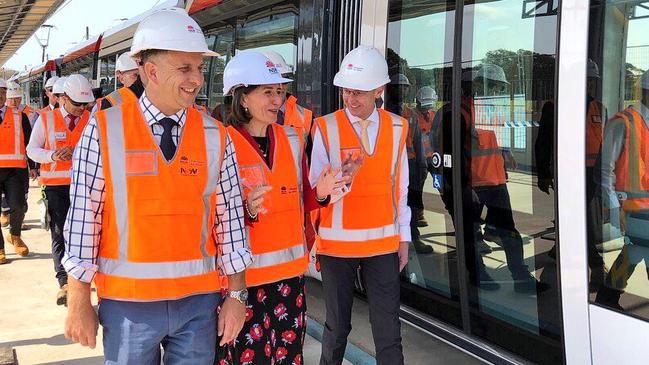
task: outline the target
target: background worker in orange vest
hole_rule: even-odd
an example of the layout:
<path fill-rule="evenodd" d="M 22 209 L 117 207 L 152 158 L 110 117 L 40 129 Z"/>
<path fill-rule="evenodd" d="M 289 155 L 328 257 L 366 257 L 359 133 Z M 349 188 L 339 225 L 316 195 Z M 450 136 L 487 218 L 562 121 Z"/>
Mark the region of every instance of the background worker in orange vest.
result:
<path fill-rule="evenodd" d="M 21 237 L 21 229 L 26 211 L 25 189 L 24 184 L 28 177 L 28 165 L 33 166 L 33 162 L 27 159 L 25 149 L 31 133 L 31 125 L 26 114 L 5 105 L 7 89 L 6 80 L 0 79 L 0 119 L 0 188 L 4 194 L 9 207 L 10 233 L 6 240 L 13 245 L 16 253 L 23 257 L 28 255 L 29 250 Z M 4 239 L 0 232 L 0 265 L 8 262 L 6 257 Z"/>
<path fill-rule="evenodd" d="M 73 155 L 71 194 L 71 207 L 66 220 L 64 265 L 69 275 L 68 313 L 65 329 L 66 337 L 85 346 L 95 346 L 99 318 L 104 329 L 103 345 L 106 364 L 159 364 L 161 359 L 160 347 L 164 348 L 163 364 L 213 364 L 218 334 L 222 345 L 236 338 L 244 322 L 247 295 L 244 270 L 252 261 L 244 226 L 242 201 L 234 149 L 223 125 L 193 108 L 194 99 L 204 82 L 203 74 L 204 58 L 218 55 L 209 50 L 200 27 L 182 8 L 161 9 L 140 22 L 134 36 L 130 54 L 137 59 L 148 80 L 145 91 L 139 100 L 97 112 L 85 129 Z M 228 291 L 220 312 L 215 311 L 220 301 L 221 275 L 228 276 Z M 98 316 L 91 305 L 90 284 L 94 280 L 100 300 Z"/>
<path fill-rule="evenodd" d="M 136 100 L 141 96 L 144 91 L 145 86 L 136 61 L 126 52 L 119 56 L 117 60 L 115 73 L 116 77 L 122 86 L 105 97 L 99 103 L 98 109 L 103 110 L 119 104 Z"/>
<path fill-rule="evenodd" d="M 56 82 L 59 78 L 58 76 L 53 76 L 46 80 L 44 87 L 44 92 L 46 96 L 47 100 L 47 104 L 43 108 L 38 111 L 38 114 L 45 112 L 54 110 L 56 106 L 57 102 L 57 98 L 53 92 L 53 87 Z"/>
<path fill-rule="evenodd" d="M 615 114 L 605 125 L 601 156 L 600 173 L 595 173 L 595 178 L 600 184 L 603 213 L 610 216 L 610 221 L 619 235 L 623 236 L 625 245 L 611 267 L 604 284 L 597 293 L 596 302 L 604 304 L 624 311 L 620 298 L 625 291 L 629 279 L 640 262 L 644 261 L 645 266 L 649 268 L 649 237 L 647 226 L 649 219 L 649 177 L 647 173 L 649 166 L 649 94 L 649 72 L 645 71 L 639 80 L 640 92 L 640 101 Z M 646 276 L 649 280 L 649 269 Z M 600 226 L 600 230 L 605 228 Z"/>
<path fill-rule="evenodd" d="M 260 365 L 286 362 L 296 364 L 303 364 L 303 344 L 306 331 L 306 302 L 304 286 L 304 276 L 309 260 L 304 226 L 301 222 L 305 212 L 327 205 L 332 190 L 341 187 L 349 180 L 336 181 L 336 171 L 327 168 L 320 176 L 314 189 L 310 184 L 305 149 L 306 135 L 302 128 L 275 123 L 285 95 L 282 84 L 293 81 L 281 76 L 278 69 L 267 57 L 260 53 L 250 51 L 237 54 L 226 66 L 224 73 L 224 95 L 233 95 L 233 112 L 228 121 L 228 131 L 237 152 L 237 159 L 244 188 L 245 210 L 253 262 L 246 271 L 246 281 L 251 298 L 245 325 L 234 345 L 223 354 L 217 354 L 219 364 L 255 363 Z"/>
<path fill-rule="evenodd" d="M 281 106 L 278 114 L 277 121 L 280 125 L 287 125 L 295 127 L 303 128 L 308 136 L 311 132 L 313 117 L 312 111 L 297 104 L 297 98 L 288 92 L 289 84 L 282 84 L 285 99 Z M 292 66 L 288 64 L 282 55 L 272 50 L 262 52 L 275 66 L 284 78 L 294 79 L 294 70 Z M 309 146 L 306 150 L 310 151 Z"/>
<path fill-rule="evenodd" d="M 24 93 L 23 88 L 16 82 L 11 81 L 6 84 L 8 85 L 7 92 L 7 99 L 6 103 L 9 107 L 18 109 L 21 112 L 26 114 L 33 125 L 35 112 L 29 104 L 22 104 Z"/>
<path fill-rule="evenodd" d="M 340 192 L 333 194 L 331 202 L 327 207 L 321 208 L 317 231 L 320 237 L 317 249 L 319 255 L 326 309 L 326 321 L 322 342 L 321 365 L 341 364 L 351 326 L 351 312 L 354 295 L 354 282 L 359 265 L 369 301 L 370 317 L 378 364 L 393 365 L 403 364 L 399 316 L 400 295 L 399 272 L 407 265 L 410 239 L 410 210 L 407 205 L 408 169 L 405 141 L 408 129 L 407 121 L 399 116 L 375 107 L 376 100 L 383 93 L 385 85 L 390 82 L 386 60 L 377 49 L 362 44 L 344 57 L 333 83 L 341 89 L 345 108 L 316 120 L 310 175 L 311 186 L 315 186 L 316 180 L 329 164 L 334 168 L 343 167 L 343 175 L 353 176 L 352 183 Z M 355 166 L 347 173 L 344 165 L 351 158 L 355 161 L 362 161 L 360 167 Z"/>
<path fill-rule="evenodd" d="M 56 305 L 64 305 L 67 301 L 67 274 L 62 264 L 63 255 L 65 250 L 65 241 L 63 235 L 65 220 L 70 205 L 71 161 L 72 153 L 89 119 L 89 113 L 85 108 L 86 104 L 93 101 L 92 86 L 86 78 L 78 74 L 74 74 L 67 77 L 64 87 L 64 93 L 59 102 L 60 107 L 45 113 L 41 113 L 34 126 L 29 143 L 26 148 L 28 156 L 34 161 L 41 164 L 40 184 L 44 187 L 48 213 L 50 217 L 50 230 L 52 241 L 52 256 L 54 264 L 55 275 L 60 289 L 56 297 Z"/>

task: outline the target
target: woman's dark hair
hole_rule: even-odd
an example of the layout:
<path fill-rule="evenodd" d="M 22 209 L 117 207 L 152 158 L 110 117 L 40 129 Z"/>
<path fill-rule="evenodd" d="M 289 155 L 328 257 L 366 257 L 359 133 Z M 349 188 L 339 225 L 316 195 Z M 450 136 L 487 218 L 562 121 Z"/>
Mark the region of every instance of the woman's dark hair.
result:
<path fill-rule="evenodd" d="M 226 117 L 226 125 L 231 125 L 236 127 L 240 127 L 244 124 L 247 124 L 252 118 L 251 114 L 245 109 L 241 103 L 243 96 L 248 94 L 254 90 L 259 86 L 257 85 L 246 86 L 248 87 L 240 86 L 235 89 L 231 98 L 231 110 Z"/>

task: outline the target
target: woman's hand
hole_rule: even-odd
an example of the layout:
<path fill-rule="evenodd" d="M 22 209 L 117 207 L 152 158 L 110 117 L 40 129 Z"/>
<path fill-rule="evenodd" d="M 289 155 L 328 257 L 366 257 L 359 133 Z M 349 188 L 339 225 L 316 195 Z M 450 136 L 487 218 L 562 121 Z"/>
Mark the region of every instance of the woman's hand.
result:
<path fill-rule="evenodd" d="M 272 186 L 258 186 L 248 194 L 247 201 L 247 208 L 249 213 L 255 218 L 259 213 L 266 213 L 267 209 L 263 207 L 264 197 L 266 193 L 272 189 Z"/>
<path fill-rule="evenodd" d="M 351 176 L 344 176 L 340 179 L 335 178 L 341 171 L 341 167 L 334 170 L 331 169 L 331 165 L 327 164 L 321 173 L 317 181 L 316 186 L 316 199 L 321 200 L 326 199 L 327 196 L 331 195 L 334 190 L 340 188 L 346 184 L 351 180 Z"/>

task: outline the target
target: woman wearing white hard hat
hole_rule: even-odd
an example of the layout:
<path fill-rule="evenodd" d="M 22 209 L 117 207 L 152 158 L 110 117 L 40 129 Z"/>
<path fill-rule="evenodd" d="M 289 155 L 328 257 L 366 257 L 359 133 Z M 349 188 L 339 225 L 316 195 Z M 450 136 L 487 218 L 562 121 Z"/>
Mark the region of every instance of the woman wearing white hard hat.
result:
<path fill-rule="evenodd" d="M 306 310 L 303 274 L 307 271 L 308 257 L 304 229 L 304 212 L 326 205 L 331 191 L 346 181 L 336 181 L 336 172 L 326 167 L 312 187 L 308 180 L 308 171 L 304 149 L 306 135 L 302 129 L 275 123 L 284 98 L 283 85 L 292 80 L 282 77 L 275 64 L 259 52 L 243 52 L 237 54 L 226 66 L 224 73 L 224 94 L 233 96 L 232 111 L 228 120 L 228 131 L 235 146 L 244 192 L 244 203 L 253 262 L 246 272 L 246 283 L 249 289 L 248 313 L 244 327 L 235 344 L 217 359 L 226 363 L 251 362 L 255 364 L 271 364 L 286 361 L 290 363 L 302 363 L 302 347 L 305 334 Z"/>
<path fill-rule="evenodd" d="M 278 114 L 278 123 L 300 128 L 304 129 L 308 135 L 310 133 L 312 125 L 313 115 L 312 111 L 298 104 L 296 97 L 288 92 L 288 83 L 282 85 L 284 92 L 284 100 Z M 293 73 L 293 67 L 287 64 L 287 63 L 283 56 L 277 52 L 272 50 L 269 50 L 262 52 L 276 67 L 282 76 L 289 79 Z"/>
<path fill-rule="evenodd" d="M 21 229 L 27 206 L 25 195 L 25 182 L 28 182 L 28 167 L 35 168 L 33 162 L 27 159 L 25 148 L 31 135 L 31 128 L 29 120 L 26 114 L 21 112 L 16 108 L 5 105 L 8 86 L 12 86 L 15 92 L 16 85 L 8 85 L 5 80 L 0 78 L 0 119 L 2 126 L 0 130 L 0 185 L 10 209 L 9 221 L 10 225 L 9 235 L 6 240 L 13 245 L 16 253 L 20 256 L 28 256 L 29 250 L 21 237 Z M 0 232 L 0 265 L 8 262 L 5 255 L 3 236 Z"/>
<path fill-rule="evenodd" d="M 133 59 L 129 53 L 124 53 L 117 58 L 115 74 L 122 86 L 108 95 L 100 101 L 99 109 L 106 109 L 123 103 L 132 102 L 138 100 L 144 91 L 144 84 L 140 76 L 140 74 L 136 60 Z"/>
<path fill-rule="evenodd" d="M 181 8 L 157 10 L 140 22 L 134 34 L 130 55 L 139 61 L 140 71 L 146 79 L 145 89 L 139 99 L 97 112 L 88 124 L 74 153 L 71 190 L 75 193 L 67 218 L 65 263 L 69 276 L 68 313 L 65 330 L 66 337 L 85 346 L 95 346 L 98 318 L 103 328 L 103 346 L 106 364 L 159 364 L 161 359 L 166 364 L 212 364 L 218 335 L 224 344 L 236 338 L 245 320 L 245 269 L 252 261 L 247 243 L 235 153 L 224 126 L 191 106 L 204 83 L 203 69 L 206 57 L 218 55 L 209 49 L 199 25 Z M 98 315 L 92 309 L 90 283 L 94 280 L 100 300 Z M 220 292 L 222 275 L 228 278 L 228 297 L 221 301 Z M 219 302 L 223 303 L 221 313 L 216 312 Z"/>
<path fill-rule="evenodd" d="M 50 223 L 50 229 L 52 242 L 52 254 L 55 270 L 55 275 L 59 288 L 56 298 L 57 305 L 65 305 L 67 300 L 68 276 L 62 264 L 65 245 L 63 234 L 65 219 L 70 205 L 71 161 L 72 152 L 79 140 L 82 132 L 89 120 L 89 112 L 85 110 L 86 103 L 94 101 L 91 84 L 83 75 L 73 74 L 66 78 L 63 87 L 63 92 L 59 98 L 59 108 L 41 113 L 34 125 L 34 129 L 27 147 L 27 153 L 30 158 L 40 164 L 40 183 L 44 188 L 48 204 L 48 212 L 51 218 Z"/>
<path fill-rule="evenodd" d="M 351 308 L 354 296 L 354 280 L 359 266 L 361 266 L 371 314 L 370 319 L 379 364 L 403 364 L 399 318 L 400 292 L 399 273 L 408 261 L 408 247 L 410 240 L 410 210 L 407 204 L 408 168 L 405 144 L 408 124 L 402 117 L 375 107 L 376 99 L 380 97 L 390 80 L 387 63 L 383 55 L 373 47 L 362 45 L 345 55 L 333 82 L 342 92 L 344 108 L 316 120 L 311 161 L 311 183 L 330 162 L 335 169 L 343 166 L 343 174 L 354 176 L 351 186 L 333 198 L 331 205 L 320 209 L 320 220 L 317 229 L 320 239 L 317 248 L 319 257 L 326 308 L 326 321 L 323 337 L 320 364 L 341 364 L 351 324 Z"/>

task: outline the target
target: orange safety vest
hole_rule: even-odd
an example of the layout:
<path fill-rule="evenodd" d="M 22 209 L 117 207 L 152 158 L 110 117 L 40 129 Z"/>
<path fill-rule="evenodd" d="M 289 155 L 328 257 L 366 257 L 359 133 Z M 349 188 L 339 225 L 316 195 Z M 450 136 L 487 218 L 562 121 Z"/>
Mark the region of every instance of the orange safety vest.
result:
<path fill-rule="evenodd" d="M 138 100 L 137 96 L 127 87 L 122 87 L 112 92 L 108 95 L 105 98 L 110 102 L 113 107 L 119 105 Z M 100 103 L 98 108 L 102 108 Z"/>
<path fill-rule="evenodd" d="M 414 134 L 417 126 L 420 127 L 422 148 L 425 156 L 429 158 L 433 156 L 434 151 L 430 141 L 430 134 L 432 130 L 433 121 L 435 116 L 435 112 L 431 110 L 427 110 L 425 114 L 415 108 L 413 113 L 415 118 L 408 118 L 410 126 L 408 132 L 408 137 L 406 141 L 406 146 L 408 157 L 408 159 L 413 159 L 416 155 L 416 151 L 414 147 Z"/>
<path fill-rule="evenodd" d="M 372 155 L 366 155 L 363 163 L 354 178 L 354 188 L 346 195 L 336 202 L 320 209 L 318 232 L 320 239 L 317 243 L 317 252 L 324 255 L 340 257 L 367 257 L 396 252 L 400 242 L 398 219 L 399 193 L 399 172 L 401 168 L 401 155 L 405 147 L 408 125 L 405 119 L 395 114 L 379 109 L 380 123 L 376 146 Z M 343 154 L 360 152 L 364 153 L 358 136 L 343 109 L 315 120 L 323 139 L 331 165 L 335 168 L 341 165 Z"/>
<path fill-rule="evenodd" d="M 27 168 L 26 151 L 24 141 L 24 137 L 22 125 L 22 117 L 21 112 L 17 109 L 6 107 L 2 124 L 0 124 L 0 168 Z"/>
<path fill-rule="evenodd" d="M 43 109 L 38 110 L 38 114 L 41 115 L 45 113 L 46 113 L 50 112 L 54 110 L 54 106 L 53 106 L 49 104 L 42 108 Z"/>
<path fill-rule="evenodd" d="M 226 133 L 224 125 L 192 108 L 187 109 L 187 117 L 174 159 L 169 162 L 164 158 L 136 102 L 132 102 L 97 112 L 96 116 L 105 180 L 105 204 L 98 256 L 98 271 L 95 279 L 98 297 L 137 302 L 171 300 L 198 294 L 217 292 L 220 288 L 220 278 L 216 268 L 217 242 L 213 229 L 215 225 L 217 194 L 221 166 L 225 149 Z"/>
<path fill-rule="evenodd" d="M 285 102 L 284 121 L 284 124 L 292 127 L 301 128 L 308 134 L 310 133 L 312 126 L 313 115 L 312 111 L 301 106 L 297 104 L 297 98 L 291 95 L 287 99 Z"/>
<path fill-rule="evenodd" d="M 629 107 L 623 111 L 616 114 L 612 119 L 620 119 L 624 121 L 625 125 L 625 144 L 615 166 L 615 191 L 625 193 L 626 197 L 622 205 L 623 209 L 627 211 L 636 211 L 645 209 L 649 209 L 649 176 L 647 173 L 649 169 L 649 131 L 646 126 L 643 118 L 633 107 Z"/>
<path fill-rule="evenodd" d="M 475 110 L 472 100 L 463 99 L 460 110 L 467 127 L 468 132 L 471 136 L 471 181 L 472 187 L 494 186 L 501 185 L 506 183 L 506 178 L 504 160 L 501 149 L 498 144 L 495 132 L 492 130 L 487 130 L 475 128 L 474 120 Z"/>
<path fill-rule="evenodd" d="M 596 161 L 599 155 L 601 148 L 603 136 L 603 112 L 604 108 L 600 101 L 592 100 L 588 106 L 586 124 L 586 166 L 591 167 L 595 166 Z"/>
<path fill-rule="evenodd" d="M 31 124 L 33 125 L 35 115 L 35 111 L 28 105 L 26 104 L 25 103 L 20 111 L 26 114 Z"/>
<path fill-rule="evenodd" d="M 253 262 L 246 270 L 246 282 L 248 287 L 271 283 L 301 275 L 306 272 L 309 261 L 304 232 L 304 220 L 302 174 L 302 160 L 304 152 L 304 138 L 299 128 L 284 126 L 273 123 L 268 127 L 273 129 L 275 139 L 272 171 L 250 143 L 239 131 L 232 127 L 227 128 L 235 148 L 241 178 L 246 180 L 243 184 L 244 196 L 248 195 L 250 191 L 259 185 L 269 185 L 274 188 L 266 194 L 269 212 L 259 215 L 258 220 L 248 230 L 248 236 L 253 257 Z"/>
<path fill-rule="evenodd" d="M 52 111 L 42 114 L 39 118 L 43 124 L 46 138 L 45 141 L 44 149 L 49 150 L 55 150 L 59 148 L 68 146 L 75 147 L 79 140 L 85 127 L 89 120 L 90 113 L 85 110 L 75 127 L 71 132 L 68 128 L 67 123 L 58 108 Z M 41 185 L 68 185 L 72 182 L 70 172 L 72 165 L 72 161 L 53 161 L 55 162 L 41 164 L 39 181 Z"/>

